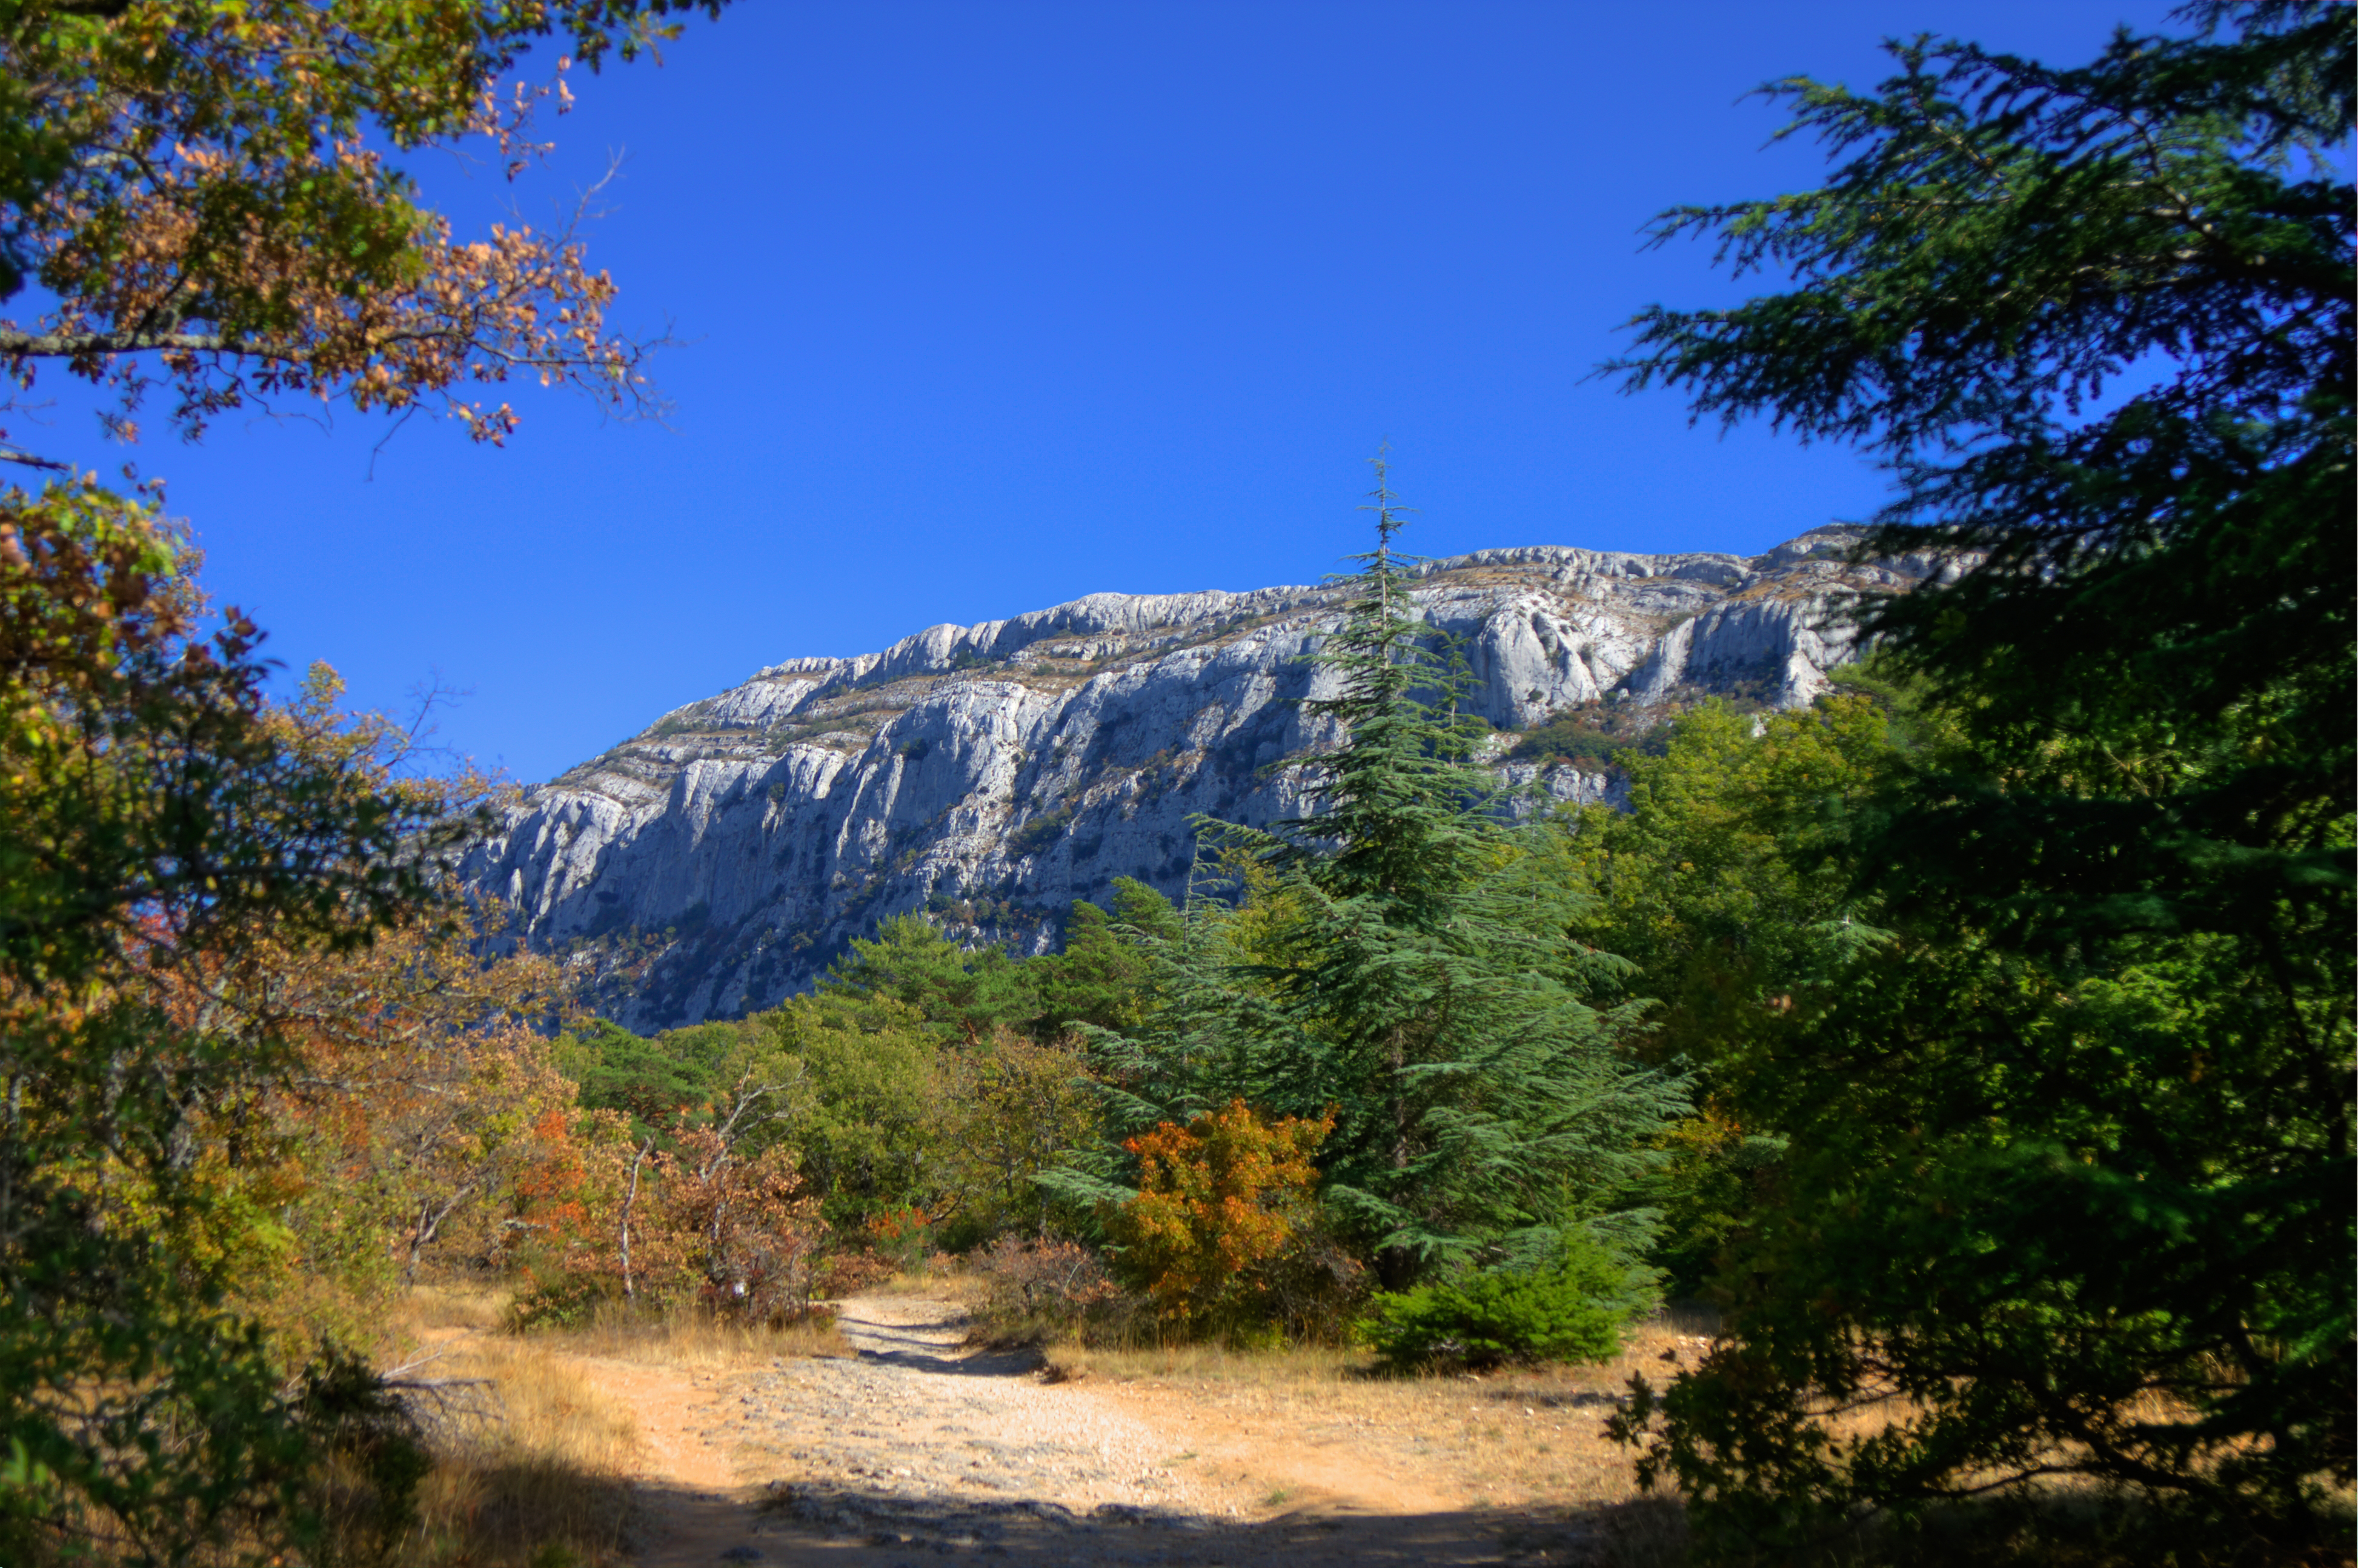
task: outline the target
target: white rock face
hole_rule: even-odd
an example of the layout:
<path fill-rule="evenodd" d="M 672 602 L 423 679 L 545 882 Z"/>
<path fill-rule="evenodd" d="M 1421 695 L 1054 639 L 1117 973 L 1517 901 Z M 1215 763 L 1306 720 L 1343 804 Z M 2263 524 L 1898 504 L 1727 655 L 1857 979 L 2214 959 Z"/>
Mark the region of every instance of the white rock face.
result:
<path fill-rule="evenodd" d="M 773 1006 L 889 914 L 925 909 L 950 928 L 1044 951 L 1074 899 L 1105 899 L 1117 875 L 1181 892 L 1193 860 L 1196 814 L 1258 826 L 1303 811 L 1298 784 L 1275 763 L 1337 739 L 1299 704 L 1332 693 L 1333 677 L 1311 662 L 1341 603 L 1331 589 L 1275 587 L 1247 593 L 1100 594 L 1003 622 L 930 628 L 872 655 L 793 660 L 765 668 L 740 687 L 667 714 L 639 737 L 525 794 L 464 863 L 471 886 L 512 906 L 517 935 L 544 950 L 577 947 L 607 973 L 606 1011 L 645 1030 Z M 1838 559 L 1849 535 L 1808 535 L 1759 557 L 1646 556 L 1554 547 L 1491 550 L 1427 564 L 1413 596 L 1424 620 L 1459 641 L 1473 675 L 1475 708 L 1501 730 L 1521 729 L 1565 708 L 1603 701 L 1657 706 L 1702 692 L 1737 693 L 1779 708 L 1807 705 L 1853 650 L 1835 611 L 1846 592 L 1911 587 L 1935 568 L 1929 560 L 1850 568 Z M 1617 800 L 1610 775 L 1513 762 L 1501 775 L 1561 801 Z M 632 979 L 615 961 L 625 947 L 648 959 Z"/>

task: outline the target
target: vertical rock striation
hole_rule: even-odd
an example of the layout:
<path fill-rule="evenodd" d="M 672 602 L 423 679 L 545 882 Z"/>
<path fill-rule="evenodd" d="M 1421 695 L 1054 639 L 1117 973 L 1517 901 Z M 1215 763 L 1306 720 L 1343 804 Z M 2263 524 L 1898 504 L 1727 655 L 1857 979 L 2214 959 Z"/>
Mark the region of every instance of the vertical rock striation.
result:
<path fill-rule="evenodd" d="M 1336 739 L 1300 708 L 1332 681 L 1311 659 L 1340 612 L 1336 589 L 1279 587 L 1243 593 L 1099 594 L 1006 621 L 926 629 L 873 655 L 793 660 L 763 669 L 740 687 L 668 713 L 636 738 L 525 794 L 463 863 L 470 886 L 511 905 L 518 936 L 546 950 L 581 946 L 601 965 L 632 949 L 642 962 L 607 988 L 607 1009 L 627 1025 L 649 1030 L 767 1006 L 805 987 L 845 945 L 887 915 L 915 910 L 1021 949 L 1044 949 L 1073 899 L 1105 897 L 1117 875 L 1181 892 L 1193 860 L 1196 814 L 1258 826 L 1303 810 L 1298 785 L 1279 762 Z M 1741 696 L 1776 708 L 1807 705 L 1852 651 L 1832 611 L 1847 591 L 1909 587 L 1931 574 L 1929 561 L 1846 567 L 1847 534 L 1810 534 L 1759 557 L 1650 556 L 1555 547 L 1490 550 L 1427 564 L 1414 594 L 1422 619 L 1458 642 L 1471 670 L 1473 708 L 1500 730 L 1522 729 L 1566 708 L 1604 701 L 1655 708 L 1704 692 Z M 1565 802 L 1606 799 L 1616 786 L 1607 774 L 1516 763 L 1504 775 Z"/>

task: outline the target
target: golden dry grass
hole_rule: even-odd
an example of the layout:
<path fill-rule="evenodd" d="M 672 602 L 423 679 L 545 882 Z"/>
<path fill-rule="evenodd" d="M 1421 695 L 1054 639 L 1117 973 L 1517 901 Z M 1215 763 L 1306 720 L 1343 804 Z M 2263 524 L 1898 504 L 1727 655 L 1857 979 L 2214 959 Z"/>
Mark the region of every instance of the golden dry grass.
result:
<path fill-rule="evenodd" d="M 626 1556 L 632 1508 L 631 1473 L 640 1455 L 639 1433 L 629 1408 L 598 1389 L 584 1358 L 608 1358 L 708 1372 L 767 1363 L 778 1357 L 852 1354 L 828 1317 L 777 1329 L 730 1325 L 692 1313 L 655 1318 L 608 1313 L 585 1329 L 515 1335 L 503 1329 L 508 1290 L 459 1283 L 418 1286 L 395 1301 L 380 1319 L 379 1363 L 428 1387 L 419 1400 L 434 1463 L 418 1491 L 418 1519 L 396 1555 L 405 1564 L 504 1568 L 564 1562 L 588 1568 L 621 1563 Z"/>
<path fill-rule="evenodd" d="M 418 1284 L 396 1299 L 383 1322 L 395 1333 L 406 1331 L 414 1336 L 421 1331 L 450 1328 L 491 1330 L 499 1326 L 514 1291 L 506 1287 L 460 1284 Z"/>
<path fill-rule="evenodd" d="M 606 1357 L 681 1368 L 724 1369 L 765 1363 L 779 1357 L 851 1357 L 856 1351 L 837 1327 L 832 1314 L 824 1313 L 779 1327 L 733 1324 L 690 1312 L 655 1317 L 611 1311 L 602 1313 L 582 1329 L 550 1332 L 540 1337 L 573 1355 Z"/>
<path fill-rule="evenodd" d="M 464 1563 L 478 1568 L 549 1562 L 552 1547 L 588 1565 L 621 1561 L 630 1513 L 629 1472 L 637 1445 L 631 1411 L 602 1395 L 558 1353 L 544 1344 L 501 1336 L 471 1333 L 444 1346 L 412 1375 L 441 1384 L 440 1396 L 425 1401 L 433 1465 L 418 1490 L 418 1519 L 399 1556 L 417 1564 Z"/>
<path fill-rule="evenodd" d="M 1620 1356 L 1601 1366 L 1512 1368 L 1484 1375 L 1375 1376 L 1366 1352 L 1312 1346 L 1263 1351 L 1196 1345 L 1130 1350 L 1060 1346 L 1050 1352 L 1051 1377 L 1095 1379 L 1147 1391 L 1171 1390 L 1241 1431 L 1282 1433 L 1305 1444 L 1345 1439 L 1371 1457 L 1466 1507 L 1550 1510 L 1628 1505 L 1639 1499 L 1629 1454 L 1606 1439 L 1602 1429 L 1632 1372 L 1665 1373 L 1665 1354 L 1693 1357 L 1708 1322 L 1668 1317 L 1636 1328 Z"/>
<path fill-rule="evenodd" d="M 957 1267 L 954 1260 L 941 1260 L 916 1272 L 897 1272 L 882 1281 L 862 1287 L 856 1294 L 866 1296 L 907 1297 L 952 1302 L 970 1309 L 988 1294 L 989 1281 L 982 1276 Z"/>
<path fill-rule="evenodd" d="M 556 1353 L 696 1368 L 724 1368 L 782 1357 L 852 1356 L 855 1350 L 836 1328 L 831 1312 L 823 1310 L 800 1322 L 776 1327 L 732 1324 L 690 1310 L 660 1314 L 632 1312 L 617 1306 L 600 1312 L 586 1327 L 536 1329 L 524 1337 Z M 448 1330 L 503 1333 L 512 1291 L 503 1287 L 447 1284 L 417 1286 L 402 1298 L 388 1320 L 395 1361 L 415 1353 L 409 1347 L 448 1337 Z"/>

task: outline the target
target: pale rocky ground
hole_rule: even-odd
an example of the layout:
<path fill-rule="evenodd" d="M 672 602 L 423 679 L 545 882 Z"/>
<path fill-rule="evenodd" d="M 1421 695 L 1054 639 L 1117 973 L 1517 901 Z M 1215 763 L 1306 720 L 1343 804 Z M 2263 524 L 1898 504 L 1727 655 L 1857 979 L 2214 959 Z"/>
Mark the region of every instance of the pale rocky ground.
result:
<path fill-rule="evenodd" d="M 1163 1381 L 1044 1382 L 1034 1357 L 968 1351 L 959 1308 L 941 1301 L 869 1297 L 845 1303 L 840 1327 L 858 1350 L 857 1359 L 785 1359 L 721 1372 L 584 1359 L 593 1387 L 633 1410 L 641 1442 L 634 1555 L 649 1568 L 698 1568 L 729 1563 L 879 1568 L 965 1561 L 1029 1564 L 1373 1565 L 1588 1563 L 1597 1561 L 1603 1533 L 1593 1510 L 1489 1497 L 1445 1432 L 1394 1430 L 1347 1398 L 1280 1410 L 1264 1391 L 1223 1398 Z M 1542 1394 L 1504 1387 L 1465 1392 L 1473 1427 L 1554 1423 L 1587 1432 L 1610 1397 L 1560 1389 Z"/>
<path fill-rule="evenodd" d="M 930 628 L 873 655 L 786 660 L 726 692 L 678 708 L 639 734 L 521 797 L 465 861 L 469 884 L 513 911 L 514 935 L 545 951 L 581 946 L 584 961 L 611 979 L 600 1010 L 641 1031 L 748 1012 L 805 989 L 831 958 L 887 915 L 922 910 L 955 935 L 1042 952 L 1074 899 L 1107 900 L 1115 877 L 1134 877 L 1175 896 L 1188 884 L 1199 814 L 1255 827 L 1306 810 L 1298 774 L 1277 764 L 1333 742 L 1334 724 L 1305 710 L 1334 681 L 1312 658 L 1340 617 L 1336 589 L 1303 587 L 1165 595 L 1100 594 L 1007 621 Z M 1585 704 L 1642 712 L 1715 691 L 1784 708 L 1808 704 L 1852 652 L 1837 607 L 1851 591 L 1909 589 L 1934 573 L 1930 559 L 1854 567 L 1840 557 L 1851 536 L 1830 530 L 1756 556 L 1627 554 L 1552 546 L 1486 551 L 1427 564 L 1412 594 L 1416 614 L 1464 653 L 1471 709 L 1504 732 Z M 1523 765 L 1502 777 L 1531 791 L 1525 808 L 1614 798 L 1607 773 Z"/>

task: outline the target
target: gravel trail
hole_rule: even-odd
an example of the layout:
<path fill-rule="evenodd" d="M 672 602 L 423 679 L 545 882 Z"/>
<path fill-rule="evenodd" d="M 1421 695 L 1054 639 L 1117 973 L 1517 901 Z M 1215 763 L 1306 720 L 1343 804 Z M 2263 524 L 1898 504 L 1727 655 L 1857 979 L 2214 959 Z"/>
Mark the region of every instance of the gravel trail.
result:
<path fill-rule="evenodd" d="M 644 1427 L 673 1458 L 641 1481 L 645 1518 L 637 1557 L 648 1568 L 686 1568 L 723 1563 L 897 1568 L 966 1560 L 1018 1564 L 1270 1565 L 1498 1563 L 1505 1561 L 1495 1524 L 1462 1514 L 1356 1515 L 1347 1509 L 1273 1515 L 1248 1489 L 1174 1469 L 1189 1446 L 1184 1421 L 1142 1419 L 1083 1387 L 1041 1383 L 1035 1356 L 970 1353 L 962 1347 L 966 1321 L 954 1304 L 923 1299 L 865 1297 L 844 1303 L 838 1326 L 859 1352 L 854 1359 L 796 1359 L 631 1391 Z M 715 1473 L 734 1475 L 733 1487 L 712 1487 Z"/>
<path fill-rule="evenodd" d="M 722 1429 L 737 1444 L 789 1461 L 788 1474 L 766 1482 L 764 1509 L 843 1536 L 903 1535 L 982 1548 L 1009 1534 L 1010 1519 L 1153 1521 L 1182 1527 L 1237 1509 L 1203 1495 L 1164 1464 L 1176 1452 L 1167 1436 L 1072 1390 L 1046 1386 L 1022 1375 L 1038 1364 L 1035 1357 L 966 1353 L 960 1346 L 965 1324 L 953 1306 L 932 1301 L 864 1298 L 847 1303 L 838 1326 L 859 1350 L 858 1359 L 786 1362 L 740 1385 L 736 1411 Z"/>

